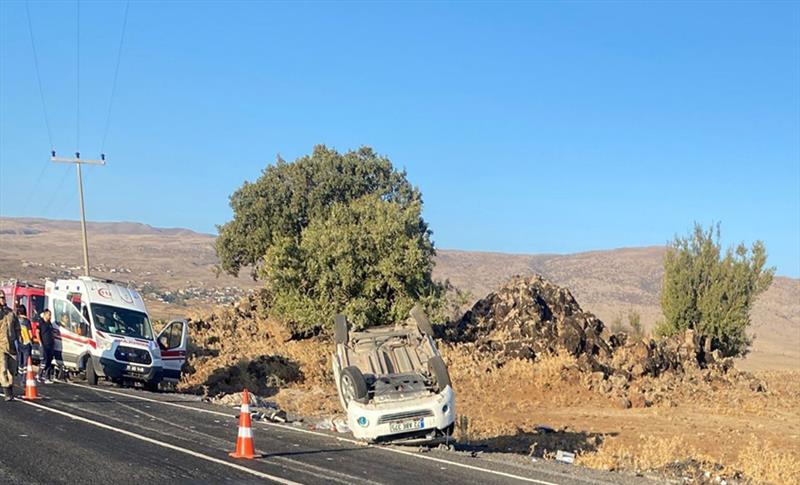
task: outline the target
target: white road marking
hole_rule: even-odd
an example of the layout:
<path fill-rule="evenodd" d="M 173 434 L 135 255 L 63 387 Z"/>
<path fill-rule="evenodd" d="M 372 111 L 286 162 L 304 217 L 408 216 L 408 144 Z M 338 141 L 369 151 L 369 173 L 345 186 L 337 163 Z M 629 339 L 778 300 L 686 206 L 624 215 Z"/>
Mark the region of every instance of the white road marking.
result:
<path fill-rule="evenodd" d="M 262 478 L 286 485 L 301 485 L 300 483 L 278 477 L 219 459 L 190 450 L 134 433 L 74 415 L 29 401 L 21 400 L 19 402 L 50 412 L 64 416 L 70 419 L 78 421 L 118 433 L 153 444 L 176 451 L 211 462 L 222 465 Z"/>
<path fill-rule="evenodd" d="M 555 483 L 512 474 L 448 460 L 424 455 L 394 448 L 369 446 L 373 449 L 401 454 L 415 458 L 446 464 L 503 477 L 541 485 L 559 485 Z M 137 399 L 144 401 L 153 402 L 198 412 L 234 418 L 238 416 L 221 412 L 153 399 L 126 393 L 69 382 L 68 384 L 87 389 Z M 260 421 L 257 423 L 273 427 L 317 436 L 363 446 L 363 442 L 346 438 L 332 436 L 328 434 L 282 424 Z"/>
<path fill-rule="evenodd" d="M 368 485 L 383 485 L 379 482 L 313 465 L 309 463 L 279 455 L 264 455 L 264 461 L 279 461 L 291 464 L 295 470 L 322 480 L 327 483 L 335 482 L 344 485 L 351 485 L 355 483 L 360 483 Z M 95 415 L 103 419 L 115 421 L 127 426 L 140 428 L 178 440 L 187 441 L 192 440 L 171 435 L 167 432 L 154 430 L 138 424 L 130 422 L 81 407 L 79 401 L 74 404 L 61 401 L 60 405 L 85 413 Z M 199 435 L 207 440 L 205 444 L 215 443 L 218 445 L 225 442 L 217 437 L 196 430 L 192 432 Z M 117 405 L 136 412 L 136 408 L 126 404 L 112 397 L 105 397 L 108 403 Z M 176 425 L 163 419 L 144 413 L 153 420 L 165 423 L 168 427 Z M 73 395 L 76 399 L 80 400 L 83 396 Z M 294 444 L 295 448 L 301 445 Z M 220 423 L 219 419 L 213 421 Z M 149 410 L 152 406 L 146 406 Z M 38 408 L 36 412 L 42 412 Z"/>

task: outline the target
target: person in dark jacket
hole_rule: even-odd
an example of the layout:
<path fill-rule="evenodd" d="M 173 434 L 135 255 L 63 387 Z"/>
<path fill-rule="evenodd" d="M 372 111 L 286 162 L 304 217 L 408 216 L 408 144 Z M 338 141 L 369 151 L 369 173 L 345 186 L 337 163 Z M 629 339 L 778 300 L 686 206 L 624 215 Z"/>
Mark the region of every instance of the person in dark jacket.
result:
<path fill-rule="evenodd" d="M 53 383 L 52 379 L 53 367 L 53 361 L 55 349 L 55 330 L 51 318 L 51 313 L 49 309 L 46 309 L 41 312 L 38 324 L 39 339 L 41 344 L 42 356 L 39 375 L 37 381 L 49 384 Z"/>
<path fill-rule="evenodd" d="M 19 305 L 17 308 L 17 312 L 20 329 L 18 344 L 18 374 L 23 374 L 27 371 L 28 360 L 31 356 L 32 344 L 32 328 L 30 320 L 27 317 L 27 312 L 24 305 Z"/>

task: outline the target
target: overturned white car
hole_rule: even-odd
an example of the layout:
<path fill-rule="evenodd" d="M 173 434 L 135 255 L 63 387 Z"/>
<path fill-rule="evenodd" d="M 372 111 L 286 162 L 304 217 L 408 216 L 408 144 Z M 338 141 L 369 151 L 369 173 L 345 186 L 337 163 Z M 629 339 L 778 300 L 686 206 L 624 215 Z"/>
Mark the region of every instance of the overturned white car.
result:
<path fill-rule="evenodd" d="M 349 331 L 346 317 L 340 314 L 335 317 L 335 352 L 333 358 L 333 370 L 341 402 L 347 414 L 348 424 L 355 438 L 373 442 L 388 442 L 427 443 L 445 440 L 452 435 L 455 419 L 455 399 L 447 368 L 434 343 L 431 324 L 421 308 L 415 307 L 410 313 L 414 325 L 405 323 L 397 326 L 370 328 L 362 332 Z"/>

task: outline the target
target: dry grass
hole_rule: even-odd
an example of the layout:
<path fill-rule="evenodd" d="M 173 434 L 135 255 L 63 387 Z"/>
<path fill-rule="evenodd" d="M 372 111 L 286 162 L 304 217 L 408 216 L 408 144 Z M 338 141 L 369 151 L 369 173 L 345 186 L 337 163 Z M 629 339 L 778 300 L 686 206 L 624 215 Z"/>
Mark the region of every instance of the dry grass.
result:
<path fill-rule="evenodd" d="M 735 467 L 747 476 L 757 481 L 778 484 L 800 484 L 800 456 L 796 447 L 793 451 L 775 451 L 771 445 L 752 435 L 750 444 L 742 450 L 735 465 Z"/>
<path fill-rule="evenodd" d="M 460 415 L 459 437 L 474 444 L 485 444 L 495 449 L 550 457 L 558 449 L 577 451 L 579 464 L 609 470 L 633 470 L 681 473 L 688 462 L 716 474 L 739 475 L 761 482 L 796 485 L 800 480 L 800 372 L 766 372 L 757 374 L 766 384 L 768 392 L 755 392 L 746 387 L 712 384 L 700 380 L 681 383 L 667 404 L 650 408 L 619 409 L 613 399 L 585 389 L 572 357 L 562 354 L 543 358 L 536 362 L 514 360 L 501 367 L 466 346 L 444 346 L 441 350 L 448 364 L 457 394 L 457 408 Z M 536 431 L 541 424 L 554 428 L 555 432 L 543 434 Z"/>
<path fill-rule="evenodd" d="M 627 469 L 639 471 L 660 469 L 672 463 L 685 461 L 697 458 L 698 452 L 680 436 L 673 436 L 668 438 L 640 435 L 636 444 L 627 445 L 615 440 L 608 441 L 594 452 L 580 454 L 577 460 L 579 464 L 593 468 L 608 470 Z"/>

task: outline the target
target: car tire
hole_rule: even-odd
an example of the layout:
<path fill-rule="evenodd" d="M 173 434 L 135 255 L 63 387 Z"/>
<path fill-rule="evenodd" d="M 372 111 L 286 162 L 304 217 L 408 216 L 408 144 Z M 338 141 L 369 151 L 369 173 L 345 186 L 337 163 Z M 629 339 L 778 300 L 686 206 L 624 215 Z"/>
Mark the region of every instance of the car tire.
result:
<path fill-rule="evenodd" d="M 85 371 L 87 384 L 94 386 L 98 384 L 98 377 L 96 372 L 94 368 L 93 359 L 89 357 L 86 363 L 86 367 Z"/>
<path fill-rule="evenodd" d="M 437 386 L 439 391 L 441 391 L 451 384 L 449 373 L 442 357 L 437 355 L 428 360 L 428 366 Z"/>
<path fill-rule="evenodd" d="M 422 307 L 418 304 L 411 309 L 410 315 L 414 320 L 420 332 L 424 335 L 434 337 L 434 332 L 432 326 L 429 320 Z"/>
<path fill-rule="evenodd" d="M 337 314 L 335 317 L 335 327 L 334 325 L 335 340 L 336 344 L 346 344 L 348 340 L 348 328 L 346 316 L 342 314 Z"/>
<path fill-rule="evenodd" d="M 361 403 L 366 403 L 368 399 L 368 390 L 366 380 L 360 370 L 354 366 L 349 366 L 342 370 L 340 380 L 340 389 L 342 394 L 342 398 L 346 409 L 351 400 Z"/>

